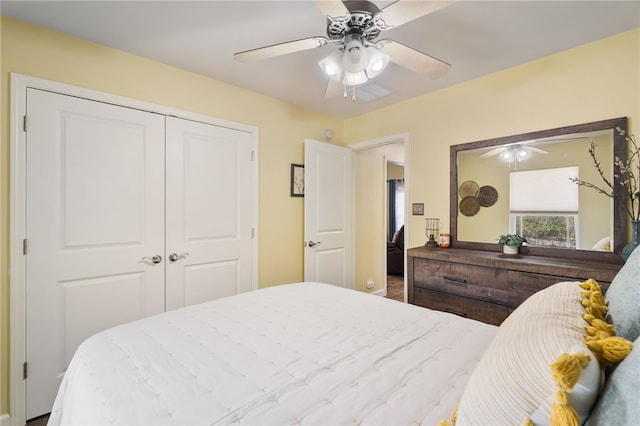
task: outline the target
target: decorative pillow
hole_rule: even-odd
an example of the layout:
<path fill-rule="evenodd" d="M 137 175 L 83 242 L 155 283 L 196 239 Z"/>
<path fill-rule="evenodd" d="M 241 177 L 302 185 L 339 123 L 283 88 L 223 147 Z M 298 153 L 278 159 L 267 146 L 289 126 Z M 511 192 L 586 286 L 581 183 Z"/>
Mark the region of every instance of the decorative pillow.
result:
<path fill-rule="evenodd" d="M 611 251 L 611 237 L 607 236 L 598 241 L 592 248 L 592 250 L 603 251 Z"/>
<path fill-rule="evenodd" d="M 633 350 L 613 371 L 608 378 L 602 391 L 587 421 L 587 426 L 635 425 L 640 419 L 640 337 L 633 344 Z"/>
<path fill-rule="evenodd" d="M 602 379 L 602 366 L 609 362 L 619 362 L 631 349 L 631 342 L 614 336 L 613 328 L 603 321 L 607 309 L 598 284 L 592 280 L 585 282 L 562 282 L 547 288 L 531 296 L 506 319 L 470 378 L 455 416 L 455 425 L 579 425 L 585 420 L 597 396 Z"/>
<path fill-rule="evenodd" d="M 608 313 L 607 320 L 613 325 L 616 330 L 618 335 L 632 341 L 636 340 L 640 335 L 640 279 L 640 249 L 636 249 L 631 254 L 622 268 L 615 276 L 605 295 L 605 300 L 608 306 Z"/>

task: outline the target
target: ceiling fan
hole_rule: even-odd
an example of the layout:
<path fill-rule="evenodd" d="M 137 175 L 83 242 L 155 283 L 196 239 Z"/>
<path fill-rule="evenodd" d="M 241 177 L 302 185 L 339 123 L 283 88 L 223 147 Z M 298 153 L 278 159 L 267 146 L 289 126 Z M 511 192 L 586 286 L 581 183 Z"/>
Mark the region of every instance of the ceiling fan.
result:
<path fill-rule="evenodd" d="M 558 142 L 566 142 L 585 139 L 589 139 L 589 135 L 585 134 L 573 134 L 559 137 L 541 139 L 515 143 L 499 146 L 480 155 L 479 158 L 489 158 L 494 156 L 500 154 L 502 159 L 509 161 L 512 159 L 519 159 L 523 160 L 529 156 L 531 152 L 542 154 L 548 154 L 550 151 L 537 147 L 531 145 L 535 143 L 550 144 Z"/>
<path fill-rule="evenodd" d="M 549 151 L 539 148 L 530 145 L 525 143 L 515 143 L 513 144 L 505 145 L 495 148 L 480 155 L 480 158 L 489 158 L 499 154 L 503 159 L 508 160 L 512 158 L 518 158 L 523 159 L 530 155 L 530 152 L 535 152 L 541 154 L 548 154 Z"/>
<path fill-rule="evenodd" d="M 380 74 L 390 61 L 419 74 L 434 79 L 444 76 L 450 68 L 449 64 L 405 45 L 389 39 L 377 39 L 381 32 L 399 26 L 449 5 L 453 2 L 399 0 L 381 9 L 370 1 L 356 0 L 313 0 L 319 9 L 327 16 L 327 36 L 316 36 L 253 49 L 234 54 L 234 59 L 241 62 L 249 62 L 321 47 L 330 44 L 337 45 L 338 49 L 320 61 L 319 65 L 330 79 L 325 97 L 330 97 L 336 93 L 338 89 L 344 88 L 344 96 L 347 97 L 347 86 L 354 87 L 364 83 Z"/>

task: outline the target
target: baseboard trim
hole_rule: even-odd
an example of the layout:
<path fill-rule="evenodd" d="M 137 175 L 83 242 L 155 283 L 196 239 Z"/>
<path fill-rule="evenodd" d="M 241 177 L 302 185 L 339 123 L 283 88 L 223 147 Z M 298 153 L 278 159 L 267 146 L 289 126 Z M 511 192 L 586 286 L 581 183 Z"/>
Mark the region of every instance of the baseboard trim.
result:
<path fill-rule="evenodd" d="M 382 289 L 371 293 L 369 294 L 380 296 L 386 296 L 386 289 Z"/>
<path fill-rule="evenodd" d="M 10 415 L 7 413 L 0 415 L 0 426 L 11 426 L 11 424 Z"/>

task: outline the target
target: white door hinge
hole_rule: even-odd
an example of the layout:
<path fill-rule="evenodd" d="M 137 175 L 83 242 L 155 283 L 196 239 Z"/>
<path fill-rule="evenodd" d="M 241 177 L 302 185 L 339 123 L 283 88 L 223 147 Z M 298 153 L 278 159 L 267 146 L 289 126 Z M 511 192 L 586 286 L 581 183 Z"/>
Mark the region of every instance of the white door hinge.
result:
<path fill-rule="evenodd" d="M 23 255 L 26 255 L 27 253 L 27 239 L 23 239 Z"/>
<path fill-rule="evenodd" d="M 23 379 L 27 379 L 27 363 L 26 360 L 23 364 Z"/>
<path fill-rule="evenodd" d="M 28 120 L 27 122 L 27 115 L 24 115 L 23 118 L 23 131 L 26 132 L 27 132 L 28 127 L 27 124 Z"/>

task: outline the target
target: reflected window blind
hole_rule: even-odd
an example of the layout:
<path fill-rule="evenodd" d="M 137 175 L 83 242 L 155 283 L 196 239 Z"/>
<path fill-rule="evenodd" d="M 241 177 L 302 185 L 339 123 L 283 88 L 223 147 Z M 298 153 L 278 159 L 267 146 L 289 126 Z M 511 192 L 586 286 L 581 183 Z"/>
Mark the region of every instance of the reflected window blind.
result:
<path fill-rule="evenodd" d="M 559 168 L 512 172 L 510 174 L 510 212 L 578 212 L 578 185 L 570 181 L 570 177 L 578 177 L 578 166 Z"/>

